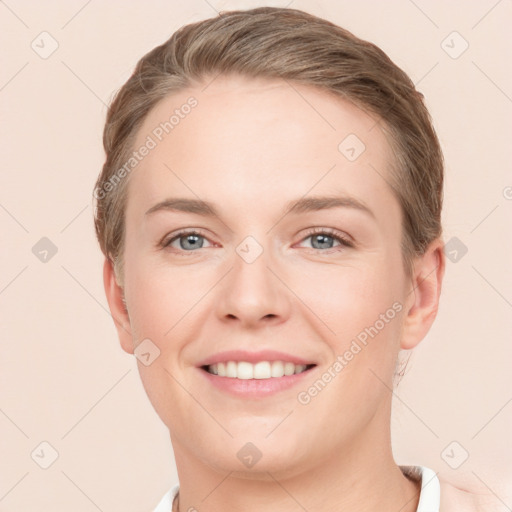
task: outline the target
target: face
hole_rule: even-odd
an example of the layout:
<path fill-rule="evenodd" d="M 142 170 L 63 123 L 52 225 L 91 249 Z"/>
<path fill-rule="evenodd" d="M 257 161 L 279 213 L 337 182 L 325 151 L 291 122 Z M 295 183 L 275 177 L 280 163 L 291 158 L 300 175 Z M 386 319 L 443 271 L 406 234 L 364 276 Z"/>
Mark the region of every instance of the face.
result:
<path fill-rule="evenodd" d="M 129 177 L 124 258 L 124 290 L 128 312 L 127 329 L 120 334 L 124 350 L 145 353 L 146 362 L 138 362 L 143 385 L 155 409 L 169 429 L 175 450 L 224 471 L 247 471 L 250 457 L 259 457 L 257 469 L 291 474 L 321 463 L 335 453 L 349 455 L 351 450 L 386 442 L 389 429 L 390 390 L 406 315 L 411 306 L 410 283 L 405 277 L 400 249 L 402 214 L 389 186 L 390 146 L 377 121 L 350 103 L 308 86 L 236 77 L 217 77 L 212 83 L 171 95 L 150 111 L 138 133 L 135 148 L 151 147 Z M 172 128 L 164 124 L 177 109 Z"/>

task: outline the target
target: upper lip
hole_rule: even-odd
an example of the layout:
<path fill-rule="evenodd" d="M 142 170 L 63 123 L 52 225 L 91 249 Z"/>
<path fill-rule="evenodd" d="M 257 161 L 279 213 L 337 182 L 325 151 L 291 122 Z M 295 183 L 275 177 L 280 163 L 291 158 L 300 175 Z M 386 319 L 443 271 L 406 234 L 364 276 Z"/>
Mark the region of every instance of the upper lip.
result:
<path fill-rule="evenodd" d="M 297 365 L 310 365 L 316 363 L 294 355 L 283 352 L 272 350 L 266 350 L 255 352 L 251 352 L 243 350 L 231 350 L 217 353 L 199 362 L 198 366 L 201 367 L 216 364 L 220 362 L 235 361 L 243 361 L 255 364 L 261 361 L 276 361 L 291 362 Z"/>

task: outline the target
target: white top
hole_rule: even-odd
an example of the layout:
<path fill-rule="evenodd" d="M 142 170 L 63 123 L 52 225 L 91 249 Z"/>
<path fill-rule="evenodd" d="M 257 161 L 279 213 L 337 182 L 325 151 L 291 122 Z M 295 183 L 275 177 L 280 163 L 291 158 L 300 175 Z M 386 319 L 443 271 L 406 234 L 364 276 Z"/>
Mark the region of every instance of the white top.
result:
<path fill-rule="evenodd" d="M 440 483 L 436 473 L 432 470 L 423 466 L 399 466 L 404 473 L 409 475 L 414 479 L 421 477 L 421 492 L 418 505 L 416 512 L 439 512 L 440 506 Z M 172 512 L 172 503 L 179 489 L 179 484 L 176 484 L 165 494 L 153 512 Z"/>

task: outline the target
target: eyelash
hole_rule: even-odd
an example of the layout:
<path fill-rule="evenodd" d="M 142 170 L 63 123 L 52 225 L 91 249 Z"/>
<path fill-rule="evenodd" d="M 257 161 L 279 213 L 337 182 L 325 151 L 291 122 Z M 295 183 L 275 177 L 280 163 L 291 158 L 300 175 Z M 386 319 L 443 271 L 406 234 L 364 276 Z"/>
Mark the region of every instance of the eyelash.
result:
<path fill-rule="evenodd" d="M 354 247 L 354 243 L 350 239 L 339 232 L 331 228 L 311 228 L 301 240 L 301 242 L 317 234 L 323 234 L 327 235 L 340 243 L 340 246 L 339 246 L 324 250 L 320 249 L 311 248 L 313 251 L 330 254 L 330 253 L 339 251 L 341 247 L 346 248 L 350 248 Z M 195 229 L 185 229 L 175 234 L 169 239 L 164 239 L 159 245 L 164 249 L 169 248 L 171 243 L 180 238 L 185 236 L 194 235 L 200 236 L 207 239 L 207 236 L 201 230 Z M 197 251 L 192 250 L 186 251 L 178 249 L 174 249 L 173 252 L 178 255 L 183 256 L 188 256 Z"/>

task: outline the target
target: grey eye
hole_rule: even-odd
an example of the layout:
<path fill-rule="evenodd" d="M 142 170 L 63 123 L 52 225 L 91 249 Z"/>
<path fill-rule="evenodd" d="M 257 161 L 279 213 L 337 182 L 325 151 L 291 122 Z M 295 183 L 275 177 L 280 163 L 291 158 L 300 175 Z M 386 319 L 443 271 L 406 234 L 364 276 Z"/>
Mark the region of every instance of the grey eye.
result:
<path fill-rule="evenodd" d="M 313 248 L 318 249 L 328 249 L 333 247 L 334 239 L 334 237 L 327 234 L 317 234 L 309 236 L 312 240 L 312 244 Z M 316 242 L 318 242 L 318 246 L 314 246 Z"/>

